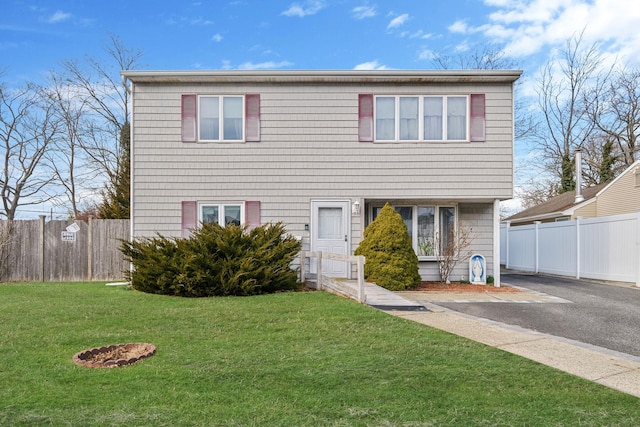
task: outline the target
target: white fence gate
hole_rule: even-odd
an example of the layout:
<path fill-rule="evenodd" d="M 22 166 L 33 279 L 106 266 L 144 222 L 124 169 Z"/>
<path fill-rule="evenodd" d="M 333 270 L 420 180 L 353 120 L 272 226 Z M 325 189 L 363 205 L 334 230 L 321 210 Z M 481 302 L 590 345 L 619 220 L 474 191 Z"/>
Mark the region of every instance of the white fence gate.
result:
<path fill-rule="evenodd" d="M 631 282 L 640 287 L 640 212 L 638 213 L 551 223 L 538 223 L 522 226 L 511 226 L 507 224 L 501 224 L 500 235 L 500 263 L 510 269 L 592 279 Z"/>

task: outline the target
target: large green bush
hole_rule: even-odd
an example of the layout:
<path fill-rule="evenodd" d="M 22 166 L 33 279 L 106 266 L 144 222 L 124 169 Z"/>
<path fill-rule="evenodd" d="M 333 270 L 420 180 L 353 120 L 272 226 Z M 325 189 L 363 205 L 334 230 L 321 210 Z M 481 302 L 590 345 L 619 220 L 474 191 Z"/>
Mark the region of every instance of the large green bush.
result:
<path fill-rule="evenodd" d="M 161 236 L 138 239 L 131 242 L 123 242 L 121 250 L 134 267 L 126 274 L 134 289 L 149 293 L 190 297 L 241 295 L 251 295 L 299 289 L 297 272 L 291 269 L 291 263 L 300 251 L 300 242 L 292 236 L 288 235 L 281 223 L 265 225 L 249 230 L 245 227 L 230 225 L 223 228 L 217 224 L 204 224 L 188 238 L 172 239 Z"/>
<path fill-rule="evenodd" d="M 367 279 L 385 288 L 392 290 L 404 290 L 418 286 L 421 281 L 418 269 L 418 259 L 412 247 L 412 241 L 402 217 L 387 203 L 373 222 L 366 227 L 363 239 L 355 252 L 356 255 L 364 255 L 366 259 L 364 271 Z"/>

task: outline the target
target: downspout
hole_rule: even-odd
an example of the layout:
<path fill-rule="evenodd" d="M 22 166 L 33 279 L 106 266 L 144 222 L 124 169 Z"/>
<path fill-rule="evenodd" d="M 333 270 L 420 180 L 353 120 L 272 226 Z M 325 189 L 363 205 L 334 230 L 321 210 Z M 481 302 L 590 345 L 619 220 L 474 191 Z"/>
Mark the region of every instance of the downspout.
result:
<path fill-rule="evenodd" d="M 129 236 L 129 241 L 132 242 L 134 238 L 134 199 L 135 201 L 134 192 L 134 160 L 135 156 L 133 155 L 134 149 L 135 134 L 134 129 L 134 120 L 133 113 L 134 95 L 133 97 L 134 87 L 133 82 L 131 82 L 131 88 L 127 83 L 127 77 L 121 74 L 122 83 L 126 91 L 131 95 L 130 100 L 130 116 L 129 120 L 130 126 L 130 153 L 129 157 L 130 163 L 130 201 Z M 133 264 L 131 262 L 130 267 L 131 272 L 133 269 Z"/>

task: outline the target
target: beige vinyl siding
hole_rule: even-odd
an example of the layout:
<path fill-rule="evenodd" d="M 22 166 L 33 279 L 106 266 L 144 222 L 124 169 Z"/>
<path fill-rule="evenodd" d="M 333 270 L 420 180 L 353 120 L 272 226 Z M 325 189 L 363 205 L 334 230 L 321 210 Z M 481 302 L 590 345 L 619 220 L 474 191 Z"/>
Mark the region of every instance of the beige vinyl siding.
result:
<path fill-rule="evenodd" d="M 610 187 L 606 187 L 601 194 L 597 196 L 597 217 L 631 213 L 636 212 L 640 210 L 640 187 L 635 186 L 636 178 L 633 169 L 629 169 L 613 183 Z"/>
<path fill-rule="evenodd" d="M 134 87 L 132 159 L 134 163 L 133 200 L 134 236 L 151 236 L 157 232 L 169 236 L 179 236 L 181 225 L 181 201 L 188 200 L 222 202 L 261 201 L 261 222 L 283 221 L 291 233 L 303 238 L 303 245 L 308 249 L 309 242 L 305 224 L 310 224 L 310 200 L 330 199 L 359 200 L 376 199 L 401 199 L 424 200 L 437 204 L 457 203 L 461 221 L 481 221 L 473 228 L 481 236 L 474 243 L 474 252 L 482 253 L 487 259 L 488 269 L 492 264 L 492 201 L 512 198 L 513 151 L 512 128 L 512 88 L 510 84 L 473 84 L 402 86 L 339 84 L 306 84 L 300 87 L 278 84 L 252 84 L 230 85 L 136 83 Z M 486 97 L 486 142 L 462 143 L 368 143 L 358 141 L 358 95 L 363 93 L 403 95 L 456 94 L 484 93 Z M 261 141 L 242 143 L 181 143 L 181 94 L 241 95 L 248 93 L 261 94 Z M 354 250 L 362 239 L 363 215 L 352 217 L 351 245 Z M 435 263 L 421 263 L 421 269 L 433 273 Z M 468 266 L 460 266 L 454 274 L 468 276 Z"/>
<path fill-rule="evenodd" d="M 592 218 L 597 216 L 597 202 L 595 199 L 594 201 L 581 208 L 575 210 L 573 214 L 572 219 L 579 218 L 577 217 L 586 218 Z"/>

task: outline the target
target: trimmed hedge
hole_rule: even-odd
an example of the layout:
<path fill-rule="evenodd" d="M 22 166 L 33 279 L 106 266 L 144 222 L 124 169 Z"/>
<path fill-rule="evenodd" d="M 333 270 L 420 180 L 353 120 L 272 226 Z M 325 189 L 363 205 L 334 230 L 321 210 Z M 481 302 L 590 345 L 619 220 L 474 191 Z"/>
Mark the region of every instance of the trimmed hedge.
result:
<path fill-rule="evenodd" d="M 249 230 L 245 227 L 230 225 L 225 227 L 212 223 L 203 225 L 188 238 L 167 238 L 160 235 L 154 238 L 144 238 L 122 243 L 121 250 L 133 266 L 133 270 L 125 273 L 133 288 L 143 292 L 186 297 L 241 296 L 296 290 L 300 289 L 297 272 L 289 267 L 301 248 L 300 241 L 287 234 L 282 223 L 268 224 Z"/>
<path fill-rule="evenodd" d="M 418 268 L 418 259 L 412 246 L 412 241 L 402 217 L 387 203 L 373 222 L 367 226 L 364 232 L 364 237 L 354 255 L 364 255 L 366 259 L 364 270 L 365 278 L 389 290 L 403 290 L 416 287 L 422 283 Z"/>

